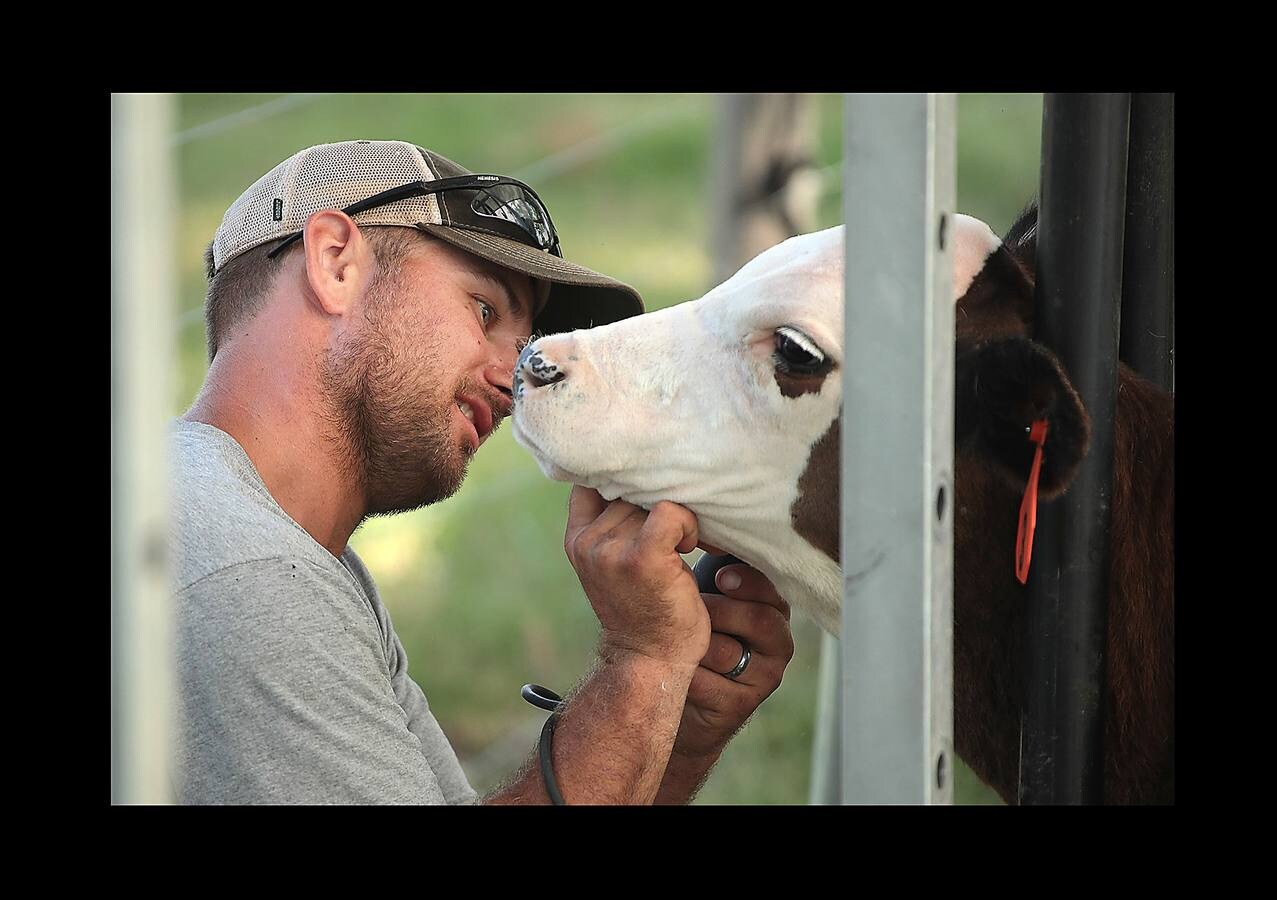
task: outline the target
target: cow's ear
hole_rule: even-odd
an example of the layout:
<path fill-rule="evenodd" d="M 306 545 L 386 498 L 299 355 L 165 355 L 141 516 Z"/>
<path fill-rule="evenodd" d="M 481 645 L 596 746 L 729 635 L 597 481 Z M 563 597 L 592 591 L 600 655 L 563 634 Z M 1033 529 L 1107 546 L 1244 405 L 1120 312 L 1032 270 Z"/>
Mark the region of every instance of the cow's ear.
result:
<path fill-rule="evenodd" d="M 1047 420 L 1047 433 L 1039 479 L 1039 496 L 1048 500 L 1065 491 L 1089 446 L 1090 421 L 1078 395 L 1055 355 L 1047 348 L 1028 339 L 1019 337 L 989 341 L 957 356 L 955 378 L 955 449 L 971 449 L 991 464 L 1016 491 L 1025 488 L 1036 448 L 1029 438 L 1029 427 L 1038 419 Z"/>
<path fill-rule="evenodd" d="M 968 215 L 955 213 L 952 217 L 951 240 L 952 280 L 953 298 L 955 302 L 964 295 L 985 266 L 988 259 L 1002 246 L 1002 242 L 984 221 Z"/>
<path fill-rule="evenodd" d="M 959 308 L 958 321 L 960 333 L 964 326 L 979 322 L 978 329 L 988 334 L 1023 333 L 1032 323 L 1033 298 L 1034 286 L 1031 271 L 1013 251 L 1013 247 L 998 238 L 987 224 L 976 218 L 956 213 L 953 217 L 952 272 L 953 299 Z"/>

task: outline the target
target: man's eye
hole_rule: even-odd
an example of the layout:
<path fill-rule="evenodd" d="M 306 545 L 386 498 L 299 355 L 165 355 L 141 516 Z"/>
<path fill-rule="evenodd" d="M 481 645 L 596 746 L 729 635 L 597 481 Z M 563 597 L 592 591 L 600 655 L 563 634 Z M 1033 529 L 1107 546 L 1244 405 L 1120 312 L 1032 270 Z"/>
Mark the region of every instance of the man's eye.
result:
<path fill-rule="evenodd" d="M 494 307 L 482 300 L 476 298 L 481 310 L 482 320 L 485 327 L 492 321 L 496 313 Z"/>

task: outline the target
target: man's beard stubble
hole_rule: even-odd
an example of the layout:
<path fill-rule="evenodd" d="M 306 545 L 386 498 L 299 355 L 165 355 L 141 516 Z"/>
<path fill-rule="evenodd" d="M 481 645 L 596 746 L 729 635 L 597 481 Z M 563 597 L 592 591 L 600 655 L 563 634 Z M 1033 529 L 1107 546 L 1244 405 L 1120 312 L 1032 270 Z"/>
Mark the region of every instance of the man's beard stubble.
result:
<path fill-rule="evenodd" d="M 385 515 L 417 509 L 454 495 L 464 481 L 471 453 L 468 441 L 453 438 L 452 414 L 456 395 L 472 386 L 468 378 L 451 390 L 436 377 L 443 370 L 437 357 L 428 353 L 411 360 L 397 357 L 383 317 L 396 301 L 394 297 L 380 297 L 369 305 L 384 315 L 366 317 L 364 327 L 326 360 L 322 379 L 329 399 L 334 437 L 345 449 L 343 455 L 350 459 L 351 477 L 360 481 L 365 497 L 366 515 Z M 424 385 L 444 388 L 429 395 L 423 392 Z"/>

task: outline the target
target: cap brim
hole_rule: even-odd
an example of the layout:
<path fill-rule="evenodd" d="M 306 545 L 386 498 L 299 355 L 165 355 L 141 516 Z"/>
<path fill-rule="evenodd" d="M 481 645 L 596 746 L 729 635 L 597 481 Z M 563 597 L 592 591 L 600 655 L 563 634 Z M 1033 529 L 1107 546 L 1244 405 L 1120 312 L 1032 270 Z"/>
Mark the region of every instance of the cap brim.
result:
<path fill-rule="evenodd" d="M 455 226 L 421 223 L 416 226 L 429 234 L 496 264 L 550 283 L 551 287 L 545 305 L 533 321 L 534 334 L 549 334 L 606 324 L 645 312 L 642 298 L 634 288 L 622 282 L 534 248 L 506 238 L 465 230 Z"/>

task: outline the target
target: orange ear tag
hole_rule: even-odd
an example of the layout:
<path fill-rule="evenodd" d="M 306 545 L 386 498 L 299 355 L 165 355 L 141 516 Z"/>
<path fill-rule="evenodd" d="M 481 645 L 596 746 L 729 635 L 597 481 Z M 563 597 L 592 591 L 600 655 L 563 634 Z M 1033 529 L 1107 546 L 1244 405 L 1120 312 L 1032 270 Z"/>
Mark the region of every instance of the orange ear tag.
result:
<path fill-rule="evenodd" d="M 1038 484 L 1043 453 L 1043 447 L 1047 431 L 1047 420 L 1036 420 L 1030 428 L 1029 440 L 1037 444 L 1028 481 L 1019 512 L 1019 522 L 1016 547 L 1016 575 L 1021 584 L 1026 584 L 1031 559 L 1033 538 L 1036 524 L 1036 515 Z"/>

